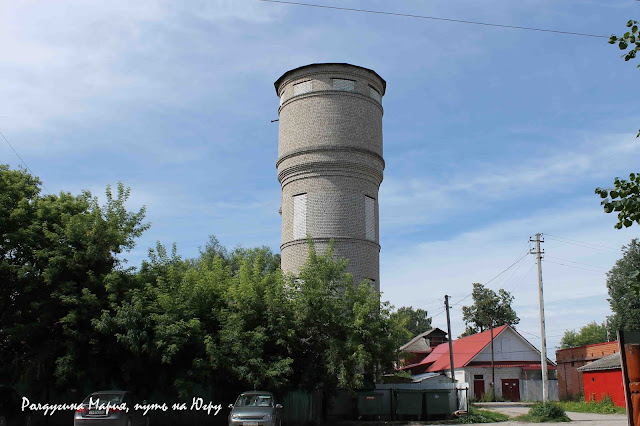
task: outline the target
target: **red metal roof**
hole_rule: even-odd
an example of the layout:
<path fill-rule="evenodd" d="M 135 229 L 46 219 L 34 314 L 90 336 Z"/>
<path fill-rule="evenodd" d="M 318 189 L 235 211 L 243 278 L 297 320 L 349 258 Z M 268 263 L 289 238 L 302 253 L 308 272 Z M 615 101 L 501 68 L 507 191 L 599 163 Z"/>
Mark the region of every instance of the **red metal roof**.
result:
<path fill-rule="evenodd" d="M 491 332 L 488 330 L 483 332 L 457 339 L 452 342 L 454 357 L 454 368 L 460 368 L 464 366 L 483 349 L 491 342 Z M 431 364 L 426 372 L 436 372 L 450 369 L 449 343 L 443 343 L 435 348 L 432 353 L 419 363 L 419 365 Z M 494 339 L 509 326 L 505 325 L 493 329 Z"/>

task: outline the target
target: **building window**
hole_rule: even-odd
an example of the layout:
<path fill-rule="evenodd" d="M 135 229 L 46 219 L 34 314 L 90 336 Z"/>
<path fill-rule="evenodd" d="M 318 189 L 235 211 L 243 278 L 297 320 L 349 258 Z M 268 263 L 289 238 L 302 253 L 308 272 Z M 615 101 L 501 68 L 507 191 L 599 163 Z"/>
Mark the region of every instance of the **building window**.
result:
<path fill-rule="evenodd" d="M 299 95 L 310 92 L 312 89 L 312 82 L 313 81 L 309 80 L 304 82 L 294 84 L 293 89 L 294 87 L 294 96 Z"/>
<path fill-rule="evenodd" d="M 376 237 L 375 216 L 375 199 L 369 196 L 365 196 L 365 238 L 374 242 Z"/>
<path fill-rule="evenodd" d="M 307 194 L 300 194 L 293 197 L 294 210 L 293 219 L 293 239 L 303 239 L 307 237 L 307 225 L 306 221 L 307 209 Z"/>
<path fill-rule="evenodd" d="M 343 79 L 334 79 L 332 80 L 333 84 L 333 90 L 348 91 L 354 91 L 355 89 L 355 81 L 351 80 Z"/>
<path fill-rule="evenodd" d="M 483 380 L 483 375 L 481 374 L 478 374 L 474 375 L 474 380 Z"/>
<path fill-rule="evenodd" d="M 381 103 L 381 94 L 374 88 L 370 86 L 369 85 L 370 97 L 372 98 L 378 102 Z"/>

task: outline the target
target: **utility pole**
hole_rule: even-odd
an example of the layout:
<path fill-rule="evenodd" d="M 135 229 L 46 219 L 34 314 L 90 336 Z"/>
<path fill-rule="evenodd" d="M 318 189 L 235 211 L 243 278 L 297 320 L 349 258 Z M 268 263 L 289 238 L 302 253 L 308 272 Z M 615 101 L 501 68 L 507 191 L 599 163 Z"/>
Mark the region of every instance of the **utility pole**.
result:
<path fill-rule="evenodd" d="M 450 320 L 449 304 L 448 302 L 449 296 L 445 294 L 445 305 L 447 317 L 448 339 L 450 357 L 451 375 L 451 379 L 452 383 L 455 383 L 454 368 L 454 357 L 452 347 L 452 340 Z"/>
<path fill-rule="evenodd" d="M 451 381 L 454 388 L 454 392 L 456 396 L 456 410 L 458 406 L 458 393 L 456 388 L 455 390 L 455 384 L 456 382 L 455 377 L 454 358 L 452 346 L 452 338 L 450 320 L 449 304 L 448 302 L 449 296 L 445 294 L 445 305 L 447 317 L 448 341 L 450 357 L 451 375 Z"/>
<path fill-rule="evenodd" d="M 492 398 L 492 402 L 495 402 L 495 373 L 494 350 L 494 346 L 493 319 L 492 317 L 490 326 L 491 342 L 491 363 L 492 379 L 491 386 Z"/>
<path fill-rule="evenodd" d="M 537 233 L 535 241 L 530 239 L 530 242 L 536 242 L 536 247 L 535 252 L 529 252 L 532 254 L 536 254 L 537 258 L 538 274 L 538 286 L 539 294 L 540 316 L 541 352 L 541 364 L 543 391 L 543 402 L 547 402 L 549 397 L 548 394 L 548 376 L 546 354 L 546 336 L 545 325 L 544 306 L 543 293 L 542 270 L 541 264 L 542 256 L 544 253 L 540 248 L 541 239 L 541 233 Z"/>

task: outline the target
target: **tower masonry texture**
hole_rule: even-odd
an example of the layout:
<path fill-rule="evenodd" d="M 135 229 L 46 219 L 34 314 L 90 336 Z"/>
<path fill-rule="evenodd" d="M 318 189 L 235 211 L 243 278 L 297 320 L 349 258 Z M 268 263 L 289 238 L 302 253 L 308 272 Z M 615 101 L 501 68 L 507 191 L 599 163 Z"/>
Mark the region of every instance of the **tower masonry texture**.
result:
<path fill-rule="evenodd" d="M 347 271 L 353 274 L 355 284 L 364 279 L 371 280 L 379 292 L 379 237 L 378 190 L 383 178 L 382 118 L 383 114 L 381 100 L 386 88 L 386 82 L 374 71 L 349 64 L 326 63 L 308 65 L 288 71 L 275 82 L 276 91 L 280 99 L 277 173 L 282 189 L 282 243 L 281 248 L 282 270 L 286 273 L 297 273 L 308 257 L 307 235 L 312 239 L 318 253 L 324 253 L 331 239 L 335 242 L 334 257 L 350 259 Z"/>

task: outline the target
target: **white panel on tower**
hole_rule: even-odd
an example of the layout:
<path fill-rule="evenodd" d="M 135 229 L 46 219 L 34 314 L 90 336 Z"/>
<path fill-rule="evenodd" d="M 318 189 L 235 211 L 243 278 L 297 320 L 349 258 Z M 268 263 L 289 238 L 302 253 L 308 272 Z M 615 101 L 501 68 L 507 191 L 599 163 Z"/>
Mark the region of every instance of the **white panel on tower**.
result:
<path fill-rule="evenodd" d="M 379 92 L 377 90 L 370 86 L 369 88 L 370 90 L 370 97 L 381 103 L 381 96 Z"/>
<path fill-rule="evenodd" d="M 294 96 L 299 95 L 310 92 L 312 89 L 312 82 L 313 81 L 309 80 L 304 82 L 298 83 L 293 86 L 294 92 Z"/>
<path fill-rule="evenodd" d="M 365 195 L 365 238 L 372 241 L 375 241 L 375 199 Z"/>
<path fill-rule="evenodd" d="M 333 89 L 335 90 L 348 91 L 354 91 L 355 89 L 355 81 L 351 80 L 343 79 L 333 79 Z"/>
<path fill-rule="evenodd" d="M 294 206 L 293 229 L 293 239 L 303 239 L 307 237 L 307 225 L 306 221 L 307 207 L 307 194 L 301 194 L 293 196 Z"/>

